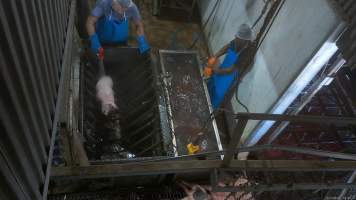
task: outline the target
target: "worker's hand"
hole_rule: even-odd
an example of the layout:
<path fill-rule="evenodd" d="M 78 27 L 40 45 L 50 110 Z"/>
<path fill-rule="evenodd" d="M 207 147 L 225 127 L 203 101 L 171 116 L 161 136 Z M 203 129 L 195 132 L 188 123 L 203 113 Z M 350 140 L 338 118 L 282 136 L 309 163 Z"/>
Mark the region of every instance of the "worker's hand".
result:
<path fill-rule="evenodd" d="M 204 69 L 203 73 L 205 78 L 209 78 L 213 73 L 213 68 L 210 66 L 206 66 Z"/>
<path fill-rule="evenodd" d="M 213 67 L 217 62 L 216 57 L 212 56 L 208 58 L 207 64 L 204 69 L 204 77 L 209 78 L 213 73 Z"/>
<path fill-rule="evenodd" d="M 98 54 L 99 47 L 100 49 L 101 47 L 101 43 L 100 45 L 99 39 L 96 33 L 94 33 L 94 34 L 90 36 L 91 46 L 91 52 L 96 55 Z"/>
<path fill-rule="evenodd" d="M 212 66 L 216 64 L 217 60 L 216 57 L 212 56 L 208 58 L 207 66 L 208 64 L 208 66 Z"/>
<path fill-rule="evenodd" d="M 147 53 L 150 49 L 149 45 L 147 44 L 145 40 L 144 35 L 141 35 L 137 36 L 136 40 L 138 44 L 139 50 L 141 54 Z"/>

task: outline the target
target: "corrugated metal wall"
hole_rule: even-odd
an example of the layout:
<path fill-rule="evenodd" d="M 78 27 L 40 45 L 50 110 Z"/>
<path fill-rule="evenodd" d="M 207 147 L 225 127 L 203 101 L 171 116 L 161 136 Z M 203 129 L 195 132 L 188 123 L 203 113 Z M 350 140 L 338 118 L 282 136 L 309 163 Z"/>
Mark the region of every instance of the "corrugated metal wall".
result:
<path fill-rule="evenodd" d="M 58 100 L 58 94 L 63 66 L 63 58 L 70 12 L 70 5 L 75 6 L 75 2 L 70 0 L 0 0 L 0 89 L 1 93 L 0 106 L 0 199 L 42 199 L 46 190 L 48 170 L 47 163 L 51 160 L 49 155 L 51 143 L 51 139 L 55 129 L 53 125 L 56 118 L 56 107 Z"/>

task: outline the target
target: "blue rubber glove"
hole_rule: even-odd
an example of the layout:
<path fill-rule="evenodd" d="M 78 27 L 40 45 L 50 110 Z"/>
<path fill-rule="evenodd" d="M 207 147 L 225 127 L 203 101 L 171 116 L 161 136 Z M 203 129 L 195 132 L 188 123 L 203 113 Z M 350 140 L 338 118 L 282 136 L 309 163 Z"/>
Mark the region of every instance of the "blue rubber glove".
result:
<path fill-rule="evenodd" d="M 90 36 L 91 45 L 91 49 L 92 53 L 96 55 L 98 53 L 98 49 L 102 46 L 101 45 L 99 41 L 99 39 L 96 33 L 94 33 L 94 34 Z"/>
<path fill-rule="evenodd" d="M 150 48 L 148 44 L 147 44 L 145 40 L 144 35 L 139 35 L 138 37 L 137 35 L 136 41 L 137 41 L 140 53 L 143 54 L 150 50 Z"/>

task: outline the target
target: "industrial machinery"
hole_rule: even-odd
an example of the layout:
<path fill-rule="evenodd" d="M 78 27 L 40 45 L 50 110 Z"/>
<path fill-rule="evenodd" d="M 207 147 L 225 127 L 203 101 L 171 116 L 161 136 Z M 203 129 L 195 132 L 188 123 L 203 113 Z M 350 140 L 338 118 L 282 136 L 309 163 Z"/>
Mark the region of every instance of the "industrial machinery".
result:
<path fill-rule="evenodd" d="M 211 107 L 205 83 L 202 77 L 200 62 L 197 53 L 193 51 L 174 51 L 160 50 L 158 54 L 152 54 L 140 55 L 137 48 L 127 47 L 113 47 L 105 49 L 105 57 L 104 61 L 105 73 L 113 79 L 115 98 L 118 109 L 106 116 L 101 112 L 99 103 L 95 95 L 95 86 L 98 80 L 98 62 L 97 57 L 89 53 L 84 55 L 81 60 L 80 89 L 80 103 L 78 113 L 74 115 L 80 116 L 78 122 L 80 138 L 83 138 L 83 146 L 90 166 L 138 162 L 155 159 L 167 159 L 187 155 L 189 150 L 186 146 L 191 143 L 198 148 L 194 153 L 201 153 L 222 150 L 220 139 L 218 134 L 215 120 L 211 115 Z M 95 186 L 93 190 L 99 190 L 103 188 L 126 187 L 133 187 L 138 186 L 142 187 L 163 185 L 174 182 L 176 176 L 172 175 L 149 175 L 132 178 L 128 177 L 123 177 L 116 179 L 102 180 L 100 187 Z M 78 184 L 83 183 L 73 180 L 67 182 L 66 178 L 57 177 L 52 180 L 55 187 L 50 188 L 50 194 L 77 192 L 86 192 L 87 189 L 76 189 Z M 74 155 L 63 151 L 72 151 L 71 148 L 63 147 L 62 160 L 73 160 L 77 159 L 67 155 Z M 53 166 L 60 167 L 71 167 L 70 162 L 63 162 Z M 218 155 L 204 156 L 204 159 L 220 159 Z M 66 189 L 68 185 L 72 185 L 70 190 Z"/>
<path fill-rule="evenodd" d="M 155 89 L 155 78 L 153 70 L 151 66 L 151 60 L 149 56 L 140 57 L 136 48 L 114 48 L 105 50 L 105 59 L 106 73 L 113 79 L 114 85 L 114 90 L 118 107 L 118 111 L 107 116 L 101 113 L 100 108 L 95 93 L 95 86 L 98 79 L 97 72 L 96 58 L 92 56 L 88 59 L 83 59 L 83 68 L 81 78 L 81 90 L 83 95 L 81 99 L 83 117 L 81 121 L 82 132 L 85 138 L 85 148 L 91 160 L 103 160 L 158 156 L 163 156 L 166 151 L 161 130 L 158 102 L 159 97 Z"/>
<path fill-rule="evenodd" d="M 356 31 L 352 26 L 340 41 L 340 51 L 305 90 L 284 114 L 248 113 L 231 113 L 231 119 L 235 122 L 229 138 L 222 144 L 215 119 L 216 113 L 212 111 L 198 56 L 195 51 L 152 50 L 151 54 L 140 55 L 134 47 L 115 47 L 105 48 L 105 71 L 114 81 L 114 91 L 118 109 L 107 116 L 102 114 L 95 93 L 95 85 L 98 79 L 98 65 L 96 56 L 76 51 L 82 47 L 76 33 L 75 22 L 78 6 L 83 8 L 86 1 L 63 0 L 59 1 L 29 1 L 25 0 L 11 1 L 0 0 L 0 66 L 1 92 L 0 113 L 0 199 L 180 199 L 187 195 L 177 186 L 178 180 L 204 185 L 210 193 L 253 194 L 252 199 L 329 199 L 354 197 L 356 170 L 355 142 L 355 112 L 350 101 L 355 79 L 347 69 L 335 76 L 336 71 L 346 63 L 355 66 L 353 39 Z M 240 146 L 242 134 L 251 120 L 278 123 L 254 146 Z M 338 1 L 354 25 L 354 2 L 349 0 Z M 239 153 L 250 153 L 246 160 L 237 159 Z M 324 88 L 321 87 L 332 79 L 337 81 Z"/>
<path fill-rule="evenodd" d="M 221 146 L 219 137 L 214 119 L 209 118 L 211 111 L 204 81 L 201 77 L 198 57 L 195 52 L 160 51 L 159 56 L 160 62 L 153 62 L 159 58 L 151 59 L 150 55 L 141 56 L 136 48 L 118 47 L 105 49 L 105 69 L 107 74 L 112 77 L 114 84 L 115 99 L 118 106 L 118 111 L 107 116 L 102 114 L 95 95 L 95 85 L 98 79 L 98 68 L 96 64 L 96 58 L 92 56 L 83 57 L 81 80 L 81 110 L 80 131 L 85 139 L 85 147 L 89 159 L 97 162 L 108 160 L 115 161 L 129 159 L 138 159 L 144 157 L 187 155 L 186 145 L 195 139 L 194 135 L 202 134 L 200 144 L 202 151 L 217 150 L 219 145 Z"/>

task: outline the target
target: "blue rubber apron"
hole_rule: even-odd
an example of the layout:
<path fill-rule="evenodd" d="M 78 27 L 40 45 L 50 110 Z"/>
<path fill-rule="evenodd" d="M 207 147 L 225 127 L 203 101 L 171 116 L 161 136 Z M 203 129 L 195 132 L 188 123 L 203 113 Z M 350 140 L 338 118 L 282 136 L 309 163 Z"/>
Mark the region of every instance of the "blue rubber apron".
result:
<path fill-rule="evenodd" d="M 237 71 L 235 69 L 235 71 L 229 74 L 220 75 L 218 74 L 213 74 L 208 83 L 208 89 L 210 96 L 212 105 L 214 109 L 218 108 L 222 101 L 223 101 L 225 93 L 227 91 L 237 75 Z M 231 66 L 236 63 L 237 59 L 238 59 L 239 53 L 234 50 L 233 46 L 231 46 L 227 51 L 225 58 L 223 62 L 220 67 L 221 68 L 227 68 Z"/>
<path fill-rule="evenodd" d="M 124 14 L 123 19 L 119 21 L 113 18 L 112 13 L 113 15 L 112 9 L 111 12 L 109 16 L 105 16 L 99 20 L 96 26 L 96 31 L 98 35 L 101 42 L 104 43 L 109 44 L 122 43 L 126 43 L 128 39 L 128 20 L 124 11 Z"/>

